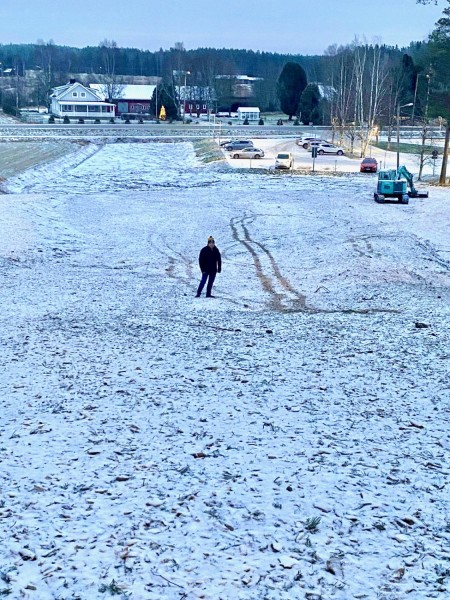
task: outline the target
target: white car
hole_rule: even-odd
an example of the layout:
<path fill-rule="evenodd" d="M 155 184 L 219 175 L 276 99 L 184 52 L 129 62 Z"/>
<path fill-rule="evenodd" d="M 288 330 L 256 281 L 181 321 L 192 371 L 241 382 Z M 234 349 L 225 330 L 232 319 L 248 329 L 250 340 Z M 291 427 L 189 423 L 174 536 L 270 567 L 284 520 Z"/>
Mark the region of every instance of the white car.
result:
<path fill-rule="evenodd" d="M 231 152 L 229 157 L 236 159 L 240 158 L 259 159 L 264 157 L 264 151 L 261 149 L 253 147 L 248 147 L 240 150 L 236 150 Z"/>
<path fill-rule="evenodd" d="M 288 152 L 282 152 L 277 154 L 275 161 L 275 169 L 289 169 L 293 168 L 294 162 L 294 160 L 292 154 Z"/>
<path fill-rule="evenodd" d="M 345 155 L 344 154 L 344 150 L 340 147 L 330 143 L 322 143 L 312 146 L 317 149 L 317 155 L 331 154 L 335 154 L 339 156 Z M 313 150 L 309 147 L 309 151 Z"/>
<path fill-rule="evenodd" d="M 306 149 L 312 144 L 325 143 L 327 141 L 320 138 L 314 137 L 302 137 L 298 139 L 297 138 L 296 144 Z"/>

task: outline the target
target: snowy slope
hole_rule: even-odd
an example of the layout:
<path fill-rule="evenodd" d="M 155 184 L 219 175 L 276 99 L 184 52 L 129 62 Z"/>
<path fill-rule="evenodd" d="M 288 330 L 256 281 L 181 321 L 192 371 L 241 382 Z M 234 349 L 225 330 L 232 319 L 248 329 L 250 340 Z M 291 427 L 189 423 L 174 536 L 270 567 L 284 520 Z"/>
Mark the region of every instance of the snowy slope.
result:
<path fill-rule="evenodd" d="M 1 325 L 0 378 L 0 592 L 14 598 L 57 599 L 124 597 L 138 599 L 274 600 L 380 598 L 386 600 L 444 598 L 450 594 L 449 451 L 449 285 L 450 281 L 449 198 L 444 189 L 430 189 L 430 198 L 413 200 L 408 206 L 373 202 L 373 176 L 305 177 L 200 166 L 189 144 L 117 144 L 104 147 L 79 165 L 47 172 L 45 183 L 28 172 L 14 189 L 28 192 L 0 196 Z M 200 274 L 196 256 L 210 234 L 215 236 L 225 264 L 215 286 L 217 299 L 193 298 Z"/>

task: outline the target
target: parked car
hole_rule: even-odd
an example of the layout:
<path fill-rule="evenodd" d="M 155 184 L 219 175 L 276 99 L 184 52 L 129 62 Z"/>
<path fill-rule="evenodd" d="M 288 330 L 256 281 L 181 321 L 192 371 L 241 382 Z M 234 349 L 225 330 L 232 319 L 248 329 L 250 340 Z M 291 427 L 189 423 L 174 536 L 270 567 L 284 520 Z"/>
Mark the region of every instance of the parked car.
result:
<path fill-rule="evenodd" d="M 316 145 L 318 155 L 331 154 L 335 154 L 341 156 L 344 154 L 344 150 L 340 147 L 330 143 L 320 143 Z M 311 151 L 311 147 L 310 146 L 309 151 Z"/>
<path fill-rule="evenodd" d="M 264 157 L 264 151 L 261 149 L 253 147 L 249 147 L 239 150 L 231 151 L 230 157 L 236 159 L 240 158 L 259 159 Z"/>
<path fill-rule="evenodd" d="M 227 139 L 229 140 L 225 140 L 221 142 L 220 143 L 220 147 L 225 147 L 233 142 L 233 140 L 231 140 Z"/>
<path fill-rule="evenodd" d="M 278 153 L 275 160 L 275 169 L 290 169 L 293 167 L 294 161 L 292 154 L 288 152 L 281 152 L 283 153 Z"/>
<path fill-rule="evenodd" d="M 254 145 L 252 141 L 250 140 L 235 140 L 233 141 L 232 141 L 227 145 L 225 147 L 227 151 L 240 150 L 249 147 L 253 147 Z"/>
<path fill-rule="evenodd" d="M 312 137 L 300 137 L 296 142 L 297 145 L 301 146 L 305 149 L 309 149 L 307 148 L 312 144 L 322 143 L 326 143 L 326 140 L 320 139 L 322 138 Z"/>
<path fill-rule="evenodd" d="M 310 141 L 307 145 L 307 149 L 310 150 L 311 147 L 316 146 L 316 147 L 320 145 L 321 144 L 326 144 L 330 143 L 328 141 L 324 139 L 320 139 L 316 138 L 316 139 Z"/>
<path fill-rule="evenodd" d="M 367 157 L 362 160 L 362 161 L 360 165 L 360 172 L 370 172 L 375 173 L 377 172 L 378 164 L 376 159 L 371 157 Z"/>

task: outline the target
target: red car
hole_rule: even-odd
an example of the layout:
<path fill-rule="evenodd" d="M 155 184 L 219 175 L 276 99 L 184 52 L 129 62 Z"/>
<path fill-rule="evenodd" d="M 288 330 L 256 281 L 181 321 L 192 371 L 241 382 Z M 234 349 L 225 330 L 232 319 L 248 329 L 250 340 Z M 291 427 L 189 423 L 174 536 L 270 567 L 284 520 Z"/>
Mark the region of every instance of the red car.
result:
<path fill-rule="evenodd" d="M 375 158 L 368 157 L 363 159 L 360 165 L 360 172 L 370 172 L 375 173 L 377 172 L 378 164 Z"/>

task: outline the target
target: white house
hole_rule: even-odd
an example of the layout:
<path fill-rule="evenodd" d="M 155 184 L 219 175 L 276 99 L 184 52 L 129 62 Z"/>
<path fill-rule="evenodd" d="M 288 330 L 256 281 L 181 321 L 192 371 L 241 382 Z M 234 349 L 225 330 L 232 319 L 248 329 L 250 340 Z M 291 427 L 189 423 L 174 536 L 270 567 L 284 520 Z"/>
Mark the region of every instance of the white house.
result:
<path fill-rule="evenodd" d="M 68 84 L 54 88 L 50 96 L 51 103 L 50 110 L 50 114 L 56 117 L 63 118 L 66 116 L 70 119 L 98 119 L 102 120 L 115 118 L 115 105 L 111 103 L 106 102 L 104 96 L 97 91 L 89 88 L 72 79 Z"/>
<path fill-rule="evenodd" d="M 260 109 L 256 107 L 240 107 L 237 109 L 238 117 L 238 121 L 241 123 L 247 119 L 251 122 L 259 121 L 260 117 Z"/>

